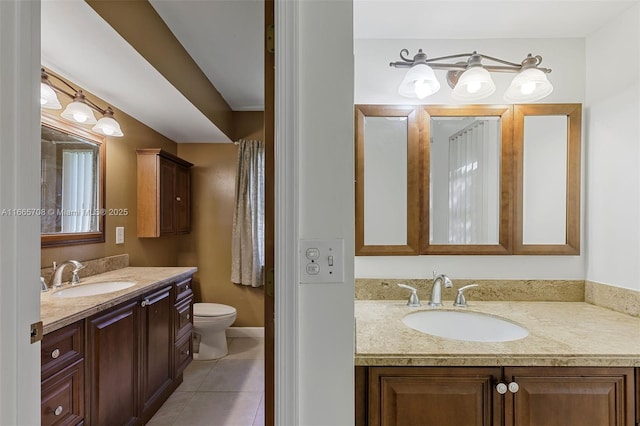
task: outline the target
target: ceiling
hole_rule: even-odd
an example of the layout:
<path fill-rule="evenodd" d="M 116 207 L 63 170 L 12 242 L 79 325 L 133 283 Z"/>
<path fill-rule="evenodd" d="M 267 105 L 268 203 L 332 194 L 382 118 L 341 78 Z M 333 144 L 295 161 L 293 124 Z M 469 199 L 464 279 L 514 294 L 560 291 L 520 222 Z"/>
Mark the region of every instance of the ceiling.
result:
<path fill-rule="evenodd" d="M 136 43 L 128 41 L 85 1 L 77 0 L 42 0 L 42 64 L 57 73 L 176 142 L 230 142 L 229 132 L 196 96 L 191 94 L 155 62 L 141 54 Z M 504 1 L 354 0 L 354 38 L 373 39 L 542 38 L 585 37 L 639 1 L 552 1 L 518 0 Z M 148 13 L 159 16 L 168 30 L 197 66 L 194 72 L 203 74 L 211 86 L 223 99 L 223 108 L 229 111 L 249 111 L 262 110 L 264 106 L 263 61 L 263 35 L 264 9 L 262 0 L 149 0 Z M 151 55 L 161 55 L 165 46 L 156 45 Z M 148 27 L 139 25 L 143 38 Z M 109 2 L 113 9 L 124 2 Z M 156 40 L 154 34 L 147 34 L 150 40 Z M 188 85 L 191 76 L 185 76 Z M 135 3 L 147 0 L 130 0 Z"/>

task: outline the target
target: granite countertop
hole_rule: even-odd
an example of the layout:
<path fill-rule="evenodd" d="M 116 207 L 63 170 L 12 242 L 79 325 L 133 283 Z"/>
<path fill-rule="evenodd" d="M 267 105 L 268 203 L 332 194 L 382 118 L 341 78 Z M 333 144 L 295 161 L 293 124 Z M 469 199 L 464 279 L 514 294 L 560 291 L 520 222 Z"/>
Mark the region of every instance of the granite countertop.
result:
<path fill-rule="evenodd" d="M 51 296 L 56 290 L 41 293 L 41 316 L 44 334 L 51 332 L 133 298 L 140 296 L 164 285 L 190 277 L 198 270 L 194 267 L 127 267 L 112 271 L 83 278 L 78 286 L 85 284 L 112 281 L 132 281 L 137 283 L 132 287 L 122 290 L 105 294 L 82 297 L 70 297 L 66 298 Z M 66 284 L 63 288 L 67 288 L 70 284 Z"/>
<path fill-rule="evenodd" d="M 530 334 L 522 339 L 510 342 L 490 343 L 461 341 L 433 336 L 411 329 L 401 321 L 404 316 L 413 312 L 432 309 L 426 306 L 411 308 L 406 305 L 406 301 L 388 301 L 369 300 L 355 302 L 356 330 L 356 342 L 355 365 L 362 366 L 609 366 L 640 367 L 640 319 L 604 308 L 582 302 L 469 302 L 468 308 L 454 308 L 449 300 L 441 309 L 453 310 L 461 309 L 495 315 L 512 321 L 527 328 Z"/>

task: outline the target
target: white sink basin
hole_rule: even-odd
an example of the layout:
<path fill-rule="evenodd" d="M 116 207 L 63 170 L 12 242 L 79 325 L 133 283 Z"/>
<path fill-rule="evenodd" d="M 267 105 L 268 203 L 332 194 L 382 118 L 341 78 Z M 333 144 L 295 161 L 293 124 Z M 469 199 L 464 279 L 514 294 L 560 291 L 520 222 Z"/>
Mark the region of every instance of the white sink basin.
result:
<path fill-rule="evenodd" d="M 403 318 L 403 323 L 409 327 L 421 332 L 432 335 L 451 339 L 478 342 L 503 342 L 517 340 L 526 337 L 529 333 L 527 329 L 508 320 L 494 316 L 475 312 L 463 311 L 432 310 L 412 313 Z"/>
<path fill-rule="evenodd" d="M 62 289 L 52 294 L 53 297 L 58 297 L 67 298 L 91 296 L 109 293 L 122 290 L 134 286 L 137 282 L 127 281 L 110 281 L 108 282 L 99 282 L 87 284 L 82 284 Z"/>

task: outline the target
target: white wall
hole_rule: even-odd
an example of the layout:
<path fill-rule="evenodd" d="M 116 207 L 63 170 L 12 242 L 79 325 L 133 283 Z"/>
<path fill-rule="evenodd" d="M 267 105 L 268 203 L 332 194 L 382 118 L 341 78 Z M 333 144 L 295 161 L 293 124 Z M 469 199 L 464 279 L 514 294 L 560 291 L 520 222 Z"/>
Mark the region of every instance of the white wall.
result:
<path fill-rule="evenodd" d="M 518 63 L 529 53 L 543 56 L 542 66 L 552 68 L 552 73 L 548 76 L 554 87 L 554 92 L 542 101 L 550 103 L 583 103 L 585 99 L 585 76 L 583 72 L 585 61 L 585 40 L 577 38 L 533 39 L 441 40 L 355 40 L 355 104 L 416 104 L 415 100 L 402 97 L 397 94 L 397 88 L 406 70 L 388 67 L 389 62 L 399 60 L 399 51 L 404 48 L 409 49 L 411 56 L 420 48 L 431 57 L 474 51 Z M 446 274 L 453 278 L 538 279 L 585 279 L 585 250 L 583 245 L 580 256 L 398 256 L 394 257 L 360 256 L 355 258 L 355 276 L 359 278 L 430 278 L 433 269 Z M 494 73 L 493 77 L 497 87 L 496 93 L 480 102 L 487 104 L 505 104 L 502 96 L 514 74 Z M 450 97 L 451 90 L 444 80 L 445 71 L 435 71 L 441 82 L 440 92 L 423 100 L 423 104 L 457 104 Z M 584 225 L 580 231 L 584 237 Z"/>
<path fill-rule="evenodd" d="M 299 284 L 299 425 L 353 425 L 354 413 L 353 381 L 354 327 L 354 284 L 353 273 L 354 243 L 354 189 L 352 183 L 354 178 L 353 47 L 353 17 L 351 1 L 320 1 L 299 1 L 299 18 L 300 26 L 299 49 L 300 54 L 299 69 L 300 88 L 299 99 L 299 232 L 302 239 L 344 239 L 344 282 L 337 284 Z"/>
<path fill-rule="evenodd" d="M 586 221 L 587 233 L 586 250 L 588 255 L 586 279 L 640 291 L 640 169 L 638 165 L 640 161 L 640 6 L 636 5 L 617 19 L 591 35 L 586 39 L 587 73 L 586 114 L 587 137 L 586 142 L 586 168 L 587 180 Z"/>
<path fill-rule="evenodd" d="M 0 209 L 34 209 L 40 206 L 40 110 L 37 100 L 39 89 L 40 1 L 2 0 L 0 4 L 0 150 Z M 39 216 L 19 216 L 9 213 L 0 215 L 0 343 L 0 425 L 37 425 L 40 421 L 40 350 L 40 343 L 30 344 L 30 325 L 40 320 L 40 286 L 39 281 L 40 253 Z"/>

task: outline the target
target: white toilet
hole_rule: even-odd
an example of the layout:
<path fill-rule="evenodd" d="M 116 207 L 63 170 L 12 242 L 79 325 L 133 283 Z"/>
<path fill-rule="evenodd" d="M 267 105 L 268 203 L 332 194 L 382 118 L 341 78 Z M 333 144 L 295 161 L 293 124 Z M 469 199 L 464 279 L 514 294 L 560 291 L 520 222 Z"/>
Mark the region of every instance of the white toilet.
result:
<path fill-rule="evenodd" d="M 236 319 L 237 312 L 234 307 L 222 304 L 212 303 L 195 303 L 193 306 L 194 324 L 194 332 L 199 343 L 199 351 L 194 353 L 194 359 L 201 360 L 217 359 L 226 356 L 228 352 L 226 336 L 226 330 Z"/>

